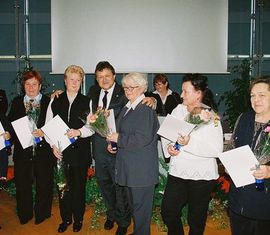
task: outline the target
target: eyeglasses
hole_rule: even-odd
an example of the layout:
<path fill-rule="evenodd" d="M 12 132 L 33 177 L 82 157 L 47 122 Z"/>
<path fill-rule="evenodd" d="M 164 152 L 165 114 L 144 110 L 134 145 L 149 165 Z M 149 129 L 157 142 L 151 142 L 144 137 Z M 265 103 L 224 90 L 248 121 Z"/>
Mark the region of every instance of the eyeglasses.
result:
<path fill-rule="evenodd" d="M 139 87 L 140 86 L 136 86 L 132 87 L 123 87 L 124 91 L 128 91 L 132 92 L 134 89 Z"/>

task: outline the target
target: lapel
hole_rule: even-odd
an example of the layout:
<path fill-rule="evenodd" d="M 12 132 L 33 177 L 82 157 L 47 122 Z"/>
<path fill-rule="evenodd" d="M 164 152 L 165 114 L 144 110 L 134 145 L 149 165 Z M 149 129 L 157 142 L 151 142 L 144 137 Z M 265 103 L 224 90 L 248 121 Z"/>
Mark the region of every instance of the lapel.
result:
<path fill-rule="evenodd" d="M 122 90 L 121 86 L 116 83 L 115 84 L 115 85 L 112 95 L 109 106 L 109 110 L 110 109 L 114 108 L 115 104 L 118 104 L 120 96 L 120 94 Z"/>
<path fill-rule="evenodd" d="M 93 90 L 93 94 L 91 94 L 92 106 L 92 111 L 95 112 L 97 110 L 99 98 L 101 90 L 101 88 L 97 85 L 96 84 L 96 89 Z"/>

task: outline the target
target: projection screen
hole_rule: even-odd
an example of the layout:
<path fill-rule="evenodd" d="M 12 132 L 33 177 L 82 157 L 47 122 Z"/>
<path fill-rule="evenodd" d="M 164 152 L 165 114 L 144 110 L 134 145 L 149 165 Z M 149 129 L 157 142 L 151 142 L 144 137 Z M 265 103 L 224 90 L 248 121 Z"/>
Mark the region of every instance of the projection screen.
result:
<path fill-rule="evenodd" d="M 149 73 L 185 73 L 189 72 L 212 73 L 227 73 L 227 45 L 228 23 L 228 0 L 75 0 L 51 0 L 52 54 L 52 73 L 63 73 L 66 67 L 71 64 L 81 65 L 87 73 L 93 73 L 98 61 L 107 60 L 113 65 L 118 73 L 125 73 L 133 71 Z"/>

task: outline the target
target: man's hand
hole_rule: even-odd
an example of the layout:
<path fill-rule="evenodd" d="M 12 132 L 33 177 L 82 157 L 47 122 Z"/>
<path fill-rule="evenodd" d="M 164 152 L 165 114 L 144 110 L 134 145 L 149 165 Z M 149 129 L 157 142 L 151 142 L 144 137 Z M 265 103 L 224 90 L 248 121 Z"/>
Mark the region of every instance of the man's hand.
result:
<path fill-rule="evenodd" d="M 152 108 L 152 109 L 156 109 L 156 104 L 157 102 L 155 98 L 153 97 L 145 97 L 142 102 L 142 104 L 144 104 Z"/>

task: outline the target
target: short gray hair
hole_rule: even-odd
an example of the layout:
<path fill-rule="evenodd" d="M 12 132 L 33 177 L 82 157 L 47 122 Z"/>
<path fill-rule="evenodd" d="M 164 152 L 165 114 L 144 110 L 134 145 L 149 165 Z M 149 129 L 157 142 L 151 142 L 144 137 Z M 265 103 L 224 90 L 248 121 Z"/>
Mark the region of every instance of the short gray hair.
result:
<path fill-rule="evenodd" d="M 124 86 L 129 83 L 134 83 L 134 85 L 137 85 L 143 88 L 144 88 L 144 92 L 146 92 L 148 88 L 148 84 L 147 75 L 142 73 L 134 72 L 133 72 L 124 76 L 122 80 L 122 86 Z"/>

